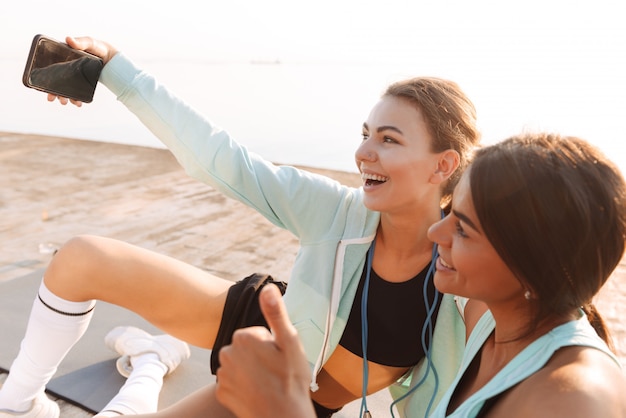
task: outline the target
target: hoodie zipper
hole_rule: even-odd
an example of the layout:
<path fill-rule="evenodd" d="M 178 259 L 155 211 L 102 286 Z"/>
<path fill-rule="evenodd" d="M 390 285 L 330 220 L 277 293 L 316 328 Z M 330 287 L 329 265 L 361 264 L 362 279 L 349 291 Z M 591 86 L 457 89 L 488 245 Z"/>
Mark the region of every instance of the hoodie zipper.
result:
<path fill-rule="evenodd" d="M 338 242 L 333 271 L 333 276 L 329 306 L 326 320 L 323 343 L 320 353 L 312 370 L 312 374 L 310 388 L 312 392 L 316 392 L 319 388 L 316 378 L 323 366 L 324 361 L 327 357 L 329 346 L 330 335 L 336 318 L 341 298 L 341 287 L 342 281 L 344 260 L 347 246 L 351 244 L 365 244 L 371 242 L 375 237 L 375 233 L 371 236 L 347 240 L 341 240 Z"/>

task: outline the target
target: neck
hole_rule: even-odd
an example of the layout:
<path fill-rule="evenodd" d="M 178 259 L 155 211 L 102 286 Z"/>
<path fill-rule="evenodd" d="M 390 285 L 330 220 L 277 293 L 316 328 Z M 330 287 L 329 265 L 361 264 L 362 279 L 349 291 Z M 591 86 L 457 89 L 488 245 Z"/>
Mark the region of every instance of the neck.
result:
<path fill-rule="evenodd" d="M 379 247 L 383 248 L 391 252 L 401 259 L 414 257 L 417 254 L 425 253 L 431 251 L 434 243 L 427 238 L 427 232 L 430 226 L 441 219 L 440 211 L 437 210 L 430 213 L 414 214 L 408 217 L 393 216 L 388 214 L 381 214 L 381 221 L 377 233 L 377 252 Z"/>
<path fill-rule="evenodd" d="M 388 216 L 381 219 L 376 238 L 376 248 L 373 263 L 374 270 L 387 281 L 394 282 L 402 282 L 410 279 L 431 263 L 434 244 L 427 238 L 427 230 L 431 223 L 427 222 L 416 222 L 414 217 L 411 223 L 403 222 L 398 222 L 396 218 L 392 221 Z"/>
<path fill-rule="evenodd" d="M 522 350 L 527 346 L 556 327 L 577 318 L 577 313 L 573 311 L 564 315 L 545 318 L 539 322 L 536 326 L 532 326 L 528 318 L 532 318 L 532 313 L 527 314 L 520 309 L 503 309 L 493 308 L 490 306 L 496 325 L 493 337 L 494 350 L 499 351 L 511 352 L 512 351 L 517 353 Z"/>

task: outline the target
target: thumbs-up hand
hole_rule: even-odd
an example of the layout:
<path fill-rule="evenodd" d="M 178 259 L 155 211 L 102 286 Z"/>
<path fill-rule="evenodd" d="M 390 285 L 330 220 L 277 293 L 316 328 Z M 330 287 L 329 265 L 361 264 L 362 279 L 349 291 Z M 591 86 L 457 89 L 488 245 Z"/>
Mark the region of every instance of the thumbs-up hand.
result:
<path fill-rule="evenodd" d="M 238 330 L 234 333 L 231 345 L 223 347 L 219 355 L 221 366 L 217 372 L 217 383 L 216 395 L 218 400 L 240 418 L 248 418 L 315 417 L 309 393 L 310 368 L 296 330 L 291 323 L 278 288 L 271 284 L 264 287 L 259 296 L 261 309 L 273 333 L 262 327 L 251 327 Z"/>

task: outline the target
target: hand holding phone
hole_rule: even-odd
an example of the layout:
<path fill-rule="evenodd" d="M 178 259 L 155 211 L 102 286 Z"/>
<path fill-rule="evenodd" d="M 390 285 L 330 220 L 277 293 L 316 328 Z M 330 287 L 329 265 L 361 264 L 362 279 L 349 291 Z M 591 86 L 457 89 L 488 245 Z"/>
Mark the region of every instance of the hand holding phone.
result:
<path fill-rule="evenodd" d="M 75 49 L 66 44 L 43 35 L 36 35 L 33 40 L 23 76 L 24 86 L 77 101 L 88 103 L 92 101 L 97 83 L 104 64 L 102 59 L 87 52 Z"/>

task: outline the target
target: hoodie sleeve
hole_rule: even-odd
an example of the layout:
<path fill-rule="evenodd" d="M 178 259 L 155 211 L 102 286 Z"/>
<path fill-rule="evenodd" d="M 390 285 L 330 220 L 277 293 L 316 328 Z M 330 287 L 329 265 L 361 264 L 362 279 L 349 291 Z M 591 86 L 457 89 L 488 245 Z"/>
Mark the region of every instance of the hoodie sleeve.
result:
<path fill-rule="evenodd" d="M 289 166 L 277 166 L 263 159 L 235 141 L 224 131 L 169 91 L 152 76 L 137 68 L 123 53 L 118 53 L 104 68 L 100 80 L 174 155 L 189 175 L 217 189 L 226 195 L 255 209 L 275 225 L 289 230 L 301 239 L 315 240 L 318 233 L 325 231 L 341 217 L 339 212 L 353 201 L 355 190 L 328 178 Z"/>

